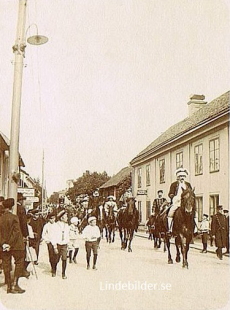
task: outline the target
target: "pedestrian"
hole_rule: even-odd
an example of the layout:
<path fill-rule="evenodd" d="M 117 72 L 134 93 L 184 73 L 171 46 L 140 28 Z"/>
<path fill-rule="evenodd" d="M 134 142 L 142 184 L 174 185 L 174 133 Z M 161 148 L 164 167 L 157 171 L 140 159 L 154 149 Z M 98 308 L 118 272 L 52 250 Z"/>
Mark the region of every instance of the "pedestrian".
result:
<path fill-rule="evenodd" d="M 201 252 L 202 253 L 207 253 L 207 244 L 209 229 L 209 223 L 208 216 L 207 214 L 203 214 L 203 218 L 200 226 L 200 230 L 202 235 L 202 240 L 203 248 Z"/>
<path fill-rule="evenodd" d="M 182 168 L 178 168 L 175 173 L 177 178 L 177 180 L 170 185 L 170 189 L 168 195 L 171 200 L 172 205 L 169 211 L 168 216 L 168 226 L 169 230 L 168 233 L 171 234 L 172 232 L 172 223 L 174 214 L 177 208 L 181 206 L 181 195 L 183 191 L 187 189 L 191 189 L 192 191 L 192 187 L 190 183 L 186 181 L 185 180 L 188 175 L 188 173 L 187 169 Z M 196 213 L 194 218 L 195 224 L 194 234 L 195 233 L 197 233 L 198 229 L 198 222 L 197 215 Z"/>
<path fill-rule="evenodd" d="M 226 247 L 226 252 L 223 254 L 229 254 L 229 211 L 225 209 L 226 210 L 223 210 L 225 216 L 227 221 L 227 232 Z"/>
<path fill-rule="evenodd" d="M 41 240 L 42 239 L 43 221 L 39 214 L 39 210 L 35 209 L 28 212 L 33 215 L 30 221 L 30 226 L 31 224 L 34 233 L 35 241 L 35 249 L 37 257 L 37 262 L 36 260 L 35 265 L 38 265 L 39 252 Z"/>
<path fill-rule="evenodd" d="M 49 260 L 51 268 L 51 273 L 56 275 L 55 266 L 57 260 L 57 256 L 54 251 L 54 248 L 51 242 L 52 237 L 55 229 L 55 223 L 56 217 L 54 212 L 52 212 L 48 214 L 47 218 L 48 222 L 44 225 L 42 234 L 42 238 L 45 242 L 47 245 Z"/>
<path fill-rule="evenodd" d="M 78 226 L 79 221 L 77 217 L 72 217 L 70 221 L 71 222 L 70 227 L 70 232 L 69 236 L 70 240 L 68 245 L 68 249 L 69 263 L 75 262 L 73 263 L 77 264 L 76 257 L 78 253 L 79 249 L 79 245 L 78 240 L 79 239 Z"/>
<path fill-rule="evenodd" d="M 37 256 L 35 248 L 36 247 L 36 243 L 34 234 L 32 226 L 30 224 L 32 217 L 32 215 L 28 213 L 27 216 L 27 220 L 28 230 L 29 234 L 26 246 L 26 256 L 24 266 L 25 266 L 25 270 L 28 271 L 27 268 L 29 266 L 30 262 L 34 262 L 33 263 L 37 261 Z"/>
<path fill-rule="evenodd" d="M 211 234 L 211 232 L 209 236 L 210 238 L 210 246 L 213 247 L 213 240 L 214 242 L 213 237 Z M 209 226 L 209 230 L 211 230 L 211 226 L 213 215 L 211 215 L 210 218 Z"/>
<path fill-rule="evenodd" d="M 67 211 L 65 210 L 61 210 L 57 215 L 57 217 L 58 221 L 53 225 L 55 225 L 51 238 L 51 242 L 54 248 L 54 252 L 57 256 L 57 258 L 54 265 L 54 269 L 51 276 L 56 277 L 57 265 L 61 257 L 62 263 L 62 279 L 67 279 L 66 273 L 67 257 L 67 248 L 69 241 L 69 233 L 70 229 L 68 224 L 68 220 Z"/>
<path fill-rule="evenodd" d="M 163 190 L 158 190 L 157 193 L 158 197 L 154 199 L 152 207 L 152 212 L 154 212 L 157 216 L 160 213 L 162 204 L 165 202 L 166 202 L 166 198 L 163 197 Z"/>
<path fill-rule="evenodd" d="M 100 232 L 99 228 L 96 224 L 96 217 L 94 216 L 88 218 L 88 224 L 84 229 L 82 233 L 83 237 L 84 240 L 85 238 L 86 259 L 87 263 L 87 270 L 91 269 L 90 268 L 90 263 L 91 251 L 93 251 L 93 269 L 96 270 L 97 270 L 96 264 L 97 260 L 99 243 L 100 237 Z"/>
<path fill-rule="evenodd" d="M 17 215 L 19 219 L 19 221 L 20 227 L 24 242 L 24 260 L 25 262 L 26 254 L 26 248 L 27 240 L 29 235 L 27 223 L 26 210 L 25 211 L 24 201 L 26 200 L 26 196 L 25 198 L 22 193 L 18 193 L 17 196 Z M 28 278 L 30 275 L 31 274 L 27 271 L 25 269 L 22 276 Z"/>
<path fill-rule="evenodd" d="M 215 241 L 215 244 L 217 248 L 216 253 L 217 253 L 217 257 L 221 260 L 223 259 L 222 254 L 222 248 L 226 247 L 227 231 L 227 221 L 225 216 L 223 213 L 223 207 L 224 206 L 221 205 L 217 206 L 217 213 L 213 215 L 211 226 L 211 234 L 213 237 Z"/>
<path fill-rule="evenodd" d="M 12 209 L 15 203 L 13 198 L 8 198 L 3 202 L 4 212 L 0 219 L 0 246 L 2 249 L 2 254 L 3 268 L 6 282 L 7 286 L 7 293 L 17 294 L 19 293 L 23 293 L 26 291 L 19 287 L 18 281 L 24 270 L 25 244 L 23 240 L 23 236 L 21 232 L 19 220 L 18 216 L 12 214 Z M 13 281 L 13 285 L 10 274 L 11 268 L 11 263 L 12 257 L 14 257 L 15 263 L 15 267 Z"/>

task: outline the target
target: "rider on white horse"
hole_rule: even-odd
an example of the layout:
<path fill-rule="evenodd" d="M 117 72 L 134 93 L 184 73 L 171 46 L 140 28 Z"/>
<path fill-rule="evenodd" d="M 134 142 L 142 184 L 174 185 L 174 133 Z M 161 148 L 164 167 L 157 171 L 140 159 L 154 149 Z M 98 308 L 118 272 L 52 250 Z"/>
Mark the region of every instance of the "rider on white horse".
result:
<path fill-rule="evenodd" d="M 192 190 L 192 186 L 189 182 L 185 181 L 186 176 L 187 178 L 188 173 L 187 169 L 182 168 L 178 168 L 175 173 L 177 177 L 177 181 L 173 182 L 170 187 L 169 193 L 168 195 L 171 200 L 172 204 L 168 214 L 168 221 L 169 233 L 173 232 L 172 231 L 172 222 L 174 214 L 177 209 L 177 208 L 181 206 L 181 195 L 183 191 L 183 190 L 190 189 Z M 195 226 L 194 233 L 197 233 L 198 229 L 197 230 L 198 224 L 197 214 L 195 214 L 195 219 L 194 217 L 195 222 Z"/>

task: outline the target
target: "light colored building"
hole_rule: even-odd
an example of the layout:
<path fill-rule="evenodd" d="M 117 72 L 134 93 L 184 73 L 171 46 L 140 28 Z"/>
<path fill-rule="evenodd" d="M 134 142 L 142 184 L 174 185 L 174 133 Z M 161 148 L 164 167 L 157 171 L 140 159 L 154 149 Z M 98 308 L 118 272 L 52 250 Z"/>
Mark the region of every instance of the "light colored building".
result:
<path fill-rule="evenodd" d="M 187 179 L 195 189 L 197 209 L 200 221 L 204 212 L 210 215 L 216 212 L 216 208 L 218 204 L 223 205 L 224 209 L 229 209 L 229 106 L 230 92 L 227 92 L 209 103 L 204 101 L 205 97 L 198 95 L 191 96 L 188 104 L 189 116 L 180 122 L 174 125 L 167 130 L 155 140 L 132 160 L 130 164 L 133 167 L 132 180 L 133 193 L 136 197 L 142 223 L 144 223 L 150 214 L 153 201 L 157 196 L 157 190 L 162 189 L 164 193 L 164 197 L 169 201 L 168 194 L 171 182 L 176 181 L 175 170 L 180 167 L 187 168 L 190 173 Z"/>

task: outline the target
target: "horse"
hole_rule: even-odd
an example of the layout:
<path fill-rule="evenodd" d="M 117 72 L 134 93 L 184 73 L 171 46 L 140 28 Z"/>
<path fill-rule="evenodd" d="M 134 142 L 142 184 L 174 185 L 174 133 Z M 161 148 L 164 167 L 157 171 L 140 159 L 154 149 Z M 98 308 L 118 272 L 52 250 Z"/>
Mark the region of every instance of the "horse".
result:
<path fill-rule="evenodd" d="M 111 205 L 108 210 L 108 214 L 106 214 L 105 223 L 106 232 L 106 236 L 107 242 L 109 242 L 110 243 L 115 241 L 115 234 L 116 222 L 116 218 L 114 213 L 113 208 Z"/>
<path fill-rule="evenodd" d="M 187 257 L 189 249 L 189 245 L 192 239 L 193 234 L 195 226 L 195 222 L 194 219 L 196 210 L 195 207 L 195 196 L 194 189 L 189 189 L 182 190 L 181 199 L 181 205 L 175 212 L 173 219 L 172 234 L 175 238 L 176 252 L 177 250 L 176 258 L 176 262 L 180 262 L 180 247 L 183 258 L 182 265 L 183 268 L 186 267 L 188 268 L 188 264 Z M 168 208 L 167 211 L 162 213 L 158 218 L 156 222 L 156 228 L 163 238 L 167 247 L 168 253 L 168 263 L 171 264 L 173 263 L 170 250 L 170 241 L 171 237 L 168 233 L 168 225 L 167 214 L 169 210 Z"/>
<path fill-rule="evenodd" d="M 148 226 L 149 237 L 148 239 L 152 241 L 153 239 L 154 241 L 154 248 L 160 248 L 161 246 L 161 238 L 160 238 L 158 233 L 156 233 L 156 218 L 157 218 L 156 214 L 151 214 L 146 224 L 147 228 Z"/>
<path fill-rule="evenodd" d="M 195 200 L 195 196 L 194 189 L 188 189 L 182 191 L 181 198 L 181 205 L 175 212 L 173 222 L 172 232 L 175 237 L 175 242 L 177 251 L 176 262 L 180 262 L 180 252 L 179 248 L 181 248 L 181 252 L 183 257 L 182 267 L 188 267 L 188 263 L 187 258 L 189 249 L 189 245 L 192 239 L 195 227 L 195 221 L 194 219 L 196 211 Z"/>
<path fill-rule="evenodd" d="M 135 231 L 137 231 L 139 224 L 139 212 L 136 207 L 135 202 L 135 198 L 128 198 L 127 201 L 127 205 L 125 208 L 121 208 L 118 213 L 117 219 L 119 231 L 121 242 L 121 250 L 126 250 L 128 244 L 128 252 L 132 252 L 131 243 L 133 238 L 134 232 Z"/>

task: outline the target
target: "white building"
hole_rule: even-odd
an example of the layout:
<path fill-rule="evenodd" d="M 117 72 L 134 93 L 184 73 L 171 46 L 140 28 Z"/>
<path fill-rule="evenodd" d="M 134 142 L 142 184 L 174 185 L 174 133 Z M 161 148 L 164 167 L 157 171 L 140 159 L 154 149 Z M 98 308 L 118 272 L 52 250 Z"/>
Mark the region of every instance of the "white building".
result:
<path fill-rule="evenodd" d="M 230 92 L 227 92 L 209 103 L 204 101 L 205 97 L 198 95 L 191 96 L 188 104 L 189 116 L 180 122 L 174 125 L 167 130 L 155 140 L 132 160 L 131 164 L 133 168 L 132 181 L 133 192 L 136 197 L 141 218 L 141 222 L 145 222 L 151 212 L 151 208 L 153 201 L 157 196 L 157 191 L 161 188 L 164 192 L 164 196 L 169 202 L 168 193 L 171 182 L 176 181 L 175 170 L 180 167 L 188 168 L 190 173 L 187 179 L 195 189 L 197 209 L 200 221 L 204 212 L 210 215 L 216 212 L 216 206 L 219 204 L 223 205 L 224 209 L 229 209 L 229 106 Z"/>

